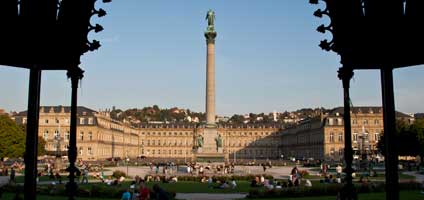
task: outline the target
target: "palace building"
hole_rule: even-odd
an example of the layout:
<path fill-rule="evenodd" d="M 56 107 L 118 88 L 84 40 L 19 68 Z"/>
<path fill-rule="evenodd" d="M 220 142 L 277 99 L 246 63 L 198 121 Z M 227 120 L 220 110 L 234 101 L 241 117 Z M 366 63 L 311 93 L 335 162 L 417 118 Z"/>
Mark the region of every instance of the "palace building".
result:
<path fill-rule="evenodd" d="M 323 113 L 320 117 L 312 118 L 304 120 L 295 125 L 288 127 L 282 131 L 282 154 L 289 157 L 304 158 L 311 158 L 323 160 L 332 160 L 337 161 L 343 159 L 344 149 L 344 134 L 343 107 L 338 107 L 327 113 Z M 383 115 L 381 107 L 355 107 L 351 109 L 352 140 L 353 150 L 358 154 L 361 152 L 366 152 L 372 157 L 377 156 L 377 144 L 383 133 Z M 413 122 L 414 118 L 403 113 L 397 112 L 397 118 L 405 121 L 409 123 Z"/>
<path fill-rule="evenodd" d="M 196 137 L 204 132 L 206 126 L 193 123 L 181 123 L 143 124 L 138 127 L 131 126 L 127 123 L 122 122 L 111 119 L 109 112 L 98 112 L 88 108 L 80 106 L 77 110 L 77 136 L 78 158 L 85 160 L 101 160 L 118 157 L 123 158 L 134 158 L 138 156 L 145 156 L 149 158 L 177 159 L 191 160 L 195 159 L 195 150 L 197 147 Z M 217 124 L 217 131 L 222 136 L 223 150 L 225 159 L 272 159 L 279 158 L 281 151 L 279 151 L 281 144 L 281 126 L 275 124 L 235 125 L 221 125 Z M 62 106 L 40 106 L 39 127 L 39 136 L 43 138 L 46 142 L 46 150 L 51 154 L 67 151 L 69 141 L 70 111 L 70 107 Z M 11 117 L 19 124 L 26 124 L 26 112 L 24 111 Z"/>

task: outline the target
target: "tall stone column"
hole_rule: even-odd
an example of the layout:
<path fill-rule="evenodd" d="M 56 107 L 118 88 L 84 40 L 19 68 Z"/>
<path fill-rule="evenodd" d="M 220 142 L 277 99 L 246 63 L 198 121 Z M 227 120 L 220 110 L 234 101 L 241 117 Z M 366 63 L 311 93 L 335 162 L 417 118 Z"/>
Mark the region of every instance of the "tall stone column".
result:
<path fill-rule="evenodd" d="M 206 116 L 207 126 L 210 127 L 214 127 L 216 126 L 215 121 L 215 39 L 217 35 L 218 34 L 214 31 L 206 31 L 205 34 L 207 46 L 207 57 L 206 84 Z"/>

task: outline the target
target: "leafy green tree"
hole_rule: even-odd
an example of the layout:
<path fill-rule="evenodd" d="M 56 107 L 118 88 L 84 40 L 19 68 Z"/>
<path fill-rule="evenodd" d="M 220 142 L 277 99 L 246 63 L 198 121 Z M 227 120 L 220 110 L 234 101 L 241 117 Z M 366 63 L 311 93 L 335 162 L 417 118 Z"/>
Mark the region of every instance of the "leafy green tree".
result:
<path fill-rule="evenodd" d="M 410 125 L 405 122 L 406 121 L 398 120 L 396 123 L 396 129 L 395 133 L 394 140 L 397 141 L 397 146 L 392 148 L 397 148 L 400 156 L 414 156 L 421 155 L 422 157 L 422 153 L 420 153 L 420 148 L 422 152 L 423 146 L 422 148 L 423 141 L 419 139 L 420 137 L 418 131 L 420 129 L 418 124 L 413 123 L 415 124 Z M 377 147 L 382 154 L 385 155 L 385 138 L 384 133 L 377 145 Z"/>
<path fill-rule="evenodd" d="M 37 148 L 38 152 L 37 151 L 38 156 L 41 156 L 46 155 L 47 152 L 45 148 L 46 144 L 46 142 L 43 137 L 39 136 L 38 137 L 38 144 Z"/>
<path fill-rule="evenodd" d="M 5 157 L 12 157 L 14 158 L 19 157 L 23 157 L 25 149 L 25 134 L 24 130 L 20 127 L 11 119 L 8 116 L 2 115 L 0 117 L 0 158 L 2 159 Z"/>

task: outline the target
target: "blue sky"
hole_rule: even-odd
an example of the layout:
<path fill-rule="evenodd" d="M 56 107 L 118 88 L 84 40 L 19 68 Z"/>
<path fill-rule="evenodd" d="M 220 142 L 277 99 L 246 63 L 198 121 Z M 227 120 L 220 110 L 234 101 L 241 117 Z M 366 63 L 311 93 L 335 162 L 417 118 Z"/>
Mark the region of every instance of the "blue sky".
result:
<path fill-rule="evenodd" d="M 318 46 L 319 40 L 331 38 L 315 31 L 316 27 L 329 20 L 315 18 L 312 14 L 319 7 L 308 4 L 307 0 L 294 1 L 290 0 L 130 0 L 115 0 L 111 4 L 99 5 L 109 12 L 107 16 L 93 21 L 104 26 L 105 31 L 89 36 L 102 42 L 102 47 L 97 51 L 83 55 L 81 67 L 86 71 L 79 94 L 79 104 L 95 109 L 110 108 L 114 106 L 125 109 L 156 104 L 162 107 L 182 107 L 204 112 L 205 90 L 206 50 L 203 32 L 206 28 L 205 16 L 208 9 L 214 9 L 216 14 L 216 28 L 218 35 L 216 42 L 216 107 L 218 115 L 231 115 L 235 113 L 264 112 L 291 110 L 306 107 L 334 107 L 342 105 L 342 92 L 341 83 L 337 78 L 337 70 L 340 66 L 338 56 L 334 53 L 323 52 Z M 394 71 L 397 110 L 410 113 L 424 112 L 424 106 L 421 102 L 424 98 L 422 91 L 424 67 L 419 66 Z M 0 66 L 0 108 L 19 111 L 27 109 L 28 70 Z M 380 78 L 379 71 L 357 71 L 352 84 L 352 100 L 354 105 L 381 105 Z M 66 71 L 43 72 L 41 105 L 70 105 L 70 81 L 66 79 Z"/>

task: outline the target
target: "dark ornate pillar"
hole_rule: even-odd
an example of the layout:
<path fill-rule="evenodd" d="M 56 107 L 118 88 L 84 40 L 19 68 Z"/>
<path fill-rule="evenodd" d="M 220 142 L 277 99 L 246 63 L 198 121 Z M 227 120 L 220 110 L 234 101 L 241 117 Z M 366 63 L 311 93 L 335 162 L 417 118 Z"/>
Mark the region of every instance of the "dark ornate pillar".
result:
<path fill-rule="evenodd" d="M 352 182 L 352 176 L 353 170 L 352 166 L 353 158 L 353 154 L 351 134 L 351 127 L 350 98 L 350 94 L 349 90 L 350 86 L 350 81 L 354 74 L 352 68 L 344 66 L 338 70 L 338 76 L 341 81 L 342 79 L 344 94 L 344 134 L 345 132 L 344 138 L 345 144 L 344 153 L 344 157 L 346 164 L 345 170 L 346 175 L 345 180 L 345 184 L 342 192 L 341 193 L 341 199 L 350 200 L 357 199 L 357 195 L 355 191 L 354 186 Z"/>
<path fill-rule="evenodd" d="M 30 69 L 29 86 L 28 106 L 27 119 L 26 136 L 25 159 L 24 157 L 25 165 L 25 174 L 24 195 L 25 199 L 36 199 L 36 194 L 37 162 L 37 151 L 38 139 L 39 117 L 40 94 L 41 78 L 41 69 L 35 67 Z"/>
<path fill-rule="evenodd" d="M 76 143 L 77 135 L 77 95 L 78 83 L 83 77 L 84 71 L 78 67 L 70 70 L 69 69 L 67 75 L 71 80 L 72 89 L 71 104 L 70 130 L 70 136 L 68 153 L 69 165 L 67 169 L 69 173 L 69 181 L 66 186 L 66 189 L 69 196 L 69 200 L 74 200 L 75 195 L 78 187 L 75 181 L 75 173 L 79 171 L 75 164 L 77 156 L 77 147 Z"/>
<path fill-rule="evenodd" d="M 396 127 L 395 104 L 394 99 L 393 76 L 393 68 L 382 68 L 381 71 L 382 95 L 383 108 L 384 130 L 385 157 L 386 189 L 387 194 L 386 195 L 386 200 L 399 200 L 399 186 L 398 179 L 399 181 L 398 168 L 398 145 L 396 141 L 395 134 Z"/>

